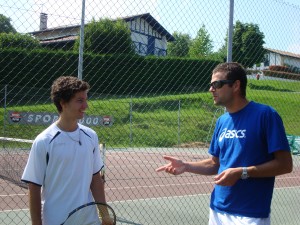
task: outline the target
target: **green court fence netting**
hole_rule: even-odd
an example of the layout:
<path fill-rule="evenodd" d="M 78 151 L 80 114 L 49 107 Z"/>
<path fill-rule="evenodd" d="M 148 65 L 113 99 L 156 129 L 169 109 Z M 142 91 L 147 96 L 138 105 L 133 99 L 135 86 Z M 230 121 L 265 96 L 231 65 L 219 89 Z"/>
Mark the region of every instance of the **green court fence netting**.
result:
<path fill-rule="evenodd" d="M 57 112 L 50 100 L 50 86 L 56 78 L 63 75 L 72 75 L 89 82 L 91 89 L 89 93 L 89 109 L 81 122 L 95 130 L 98 134 L 100 143 L 105 144 L 105 185 L 108 201 L 116 211 L 118 224 L 207 224 L 208 220 L 210 194 L 214 185 L 211 177 L 186 174 L 175 176 L 155 172 L 156 168 L 165 163 L 162 156 L 166 154 L 176 156 L 184 160 L 198 160 L 208 157 L 208 149 L 217 118 L 224 112 L 223 108 L 215 106 L 208 90 L 213 68 L 218 64 L 225 61 L 240 62 L 248 71 L 247 99 L 272 106 L 282 118 L 290 145 L 294 166 L 292 173 L 277 177 L 273 197 L 271 219 L 273 225 L 299 225 L 300 179 L 300 161 L 299 148 L 300 126 L 300 45 L 299 41 L 300 5 L 299 0 L 234 0 L 170 0 L 166 1 L 116 0 L 40 0 L 0 0 L 0 6 L 0 133 L 0 224 L 31 224 L 26 184 L 20 180 L 34 138 L 57 118 Z"/>

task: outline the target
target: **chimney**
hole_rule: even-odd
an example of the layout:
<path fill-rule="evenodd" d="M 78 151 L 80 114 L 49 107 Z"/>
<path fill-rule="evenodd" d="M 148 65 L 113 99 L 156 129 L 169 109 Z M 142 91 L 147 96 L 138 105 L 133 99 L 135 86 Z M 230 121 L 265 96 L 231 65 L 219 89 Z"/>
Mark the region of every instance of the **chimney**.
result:
<path fill-rule="evenodd" d="M 40 13 L 40 30 L 43 31 L 41 30 L 46 30 L 47 28 L 47 21 L 48 15 L 45 13 Z"/>

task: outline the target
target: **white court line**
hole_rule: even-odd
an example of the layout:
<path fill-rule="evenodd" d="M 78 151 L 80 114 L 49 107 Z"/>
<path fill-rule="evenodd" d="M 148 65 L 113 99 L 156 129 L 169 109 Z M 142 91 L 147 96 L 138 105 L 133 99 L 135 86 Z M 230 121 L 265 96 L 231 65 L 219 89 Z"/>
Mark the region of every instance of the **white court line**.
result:
<path fill-rule="evenodd" d="M 134 186 L 119 187 L 113 188 L 107 188 L 110 190 L 117 190 L 130 189 L 147 188 L 167 187 L 176 186 L 180 186 L 195 185 L 212 184 L 213 186 L 214 182 L 212 181 L 213 182 L 205 181 L 207 182 L 203 182 L 197 183 L 198 182 L 190 183 L 183 183 L 181 184 L 177 183 L 161 185 L 162 184 L 152 185 Z M 300 186 L 291 186 L 289 187 L 276 187 L 275 189 L 295 188 L 300 187 Z M 295 179 L 298 177 L 294 177 L 291 179 Z"/>
<path fill-rule="evenodd" d="M 130 200 L 124 200 L 111 202 L 114 203 L 120 203 L 133 202 L 140 201 L 157 200 L 162 199 L 179 198 L 192 197 L 203 196 L 207 196 L 211 195 L 211 191 L 210 193 L 197 194 L 187 195 L 168 196 L 163 197 L 149 198 L 138 199 Z M 277 188 L 274 189 L 287 189 L 300 188 L 300 186 L 296 186 L 294 187 Z"/>
<path fill-rule="evenodd" d="M 140 162 L 156 165 L 159 163 L 161 163 L 161 161 L 157 162 L 159 161 L 152 160 L 148 161 L 150 160 L 136 159 L 130 158 L 126 158 L 127 161 L 132 162 Z M 124 157 L 119 155 L 118 153 L 114 154 L 108 153 L 107 155 L 106 153 L 106 158 L 123 159 L 124 161 Z M 125 164 L 119 164 L 118 166 L 113 166 L 113 167 L 117 168 L 119 167 L 123 167 L 121 166 Z M 126 165 L 126 167 L 133 166 L 133 165 Z M 161 155 L 161 159 L 163 159 L 163 155 Z M 139 165 L 140 167 L 140 164 L 136 163 L 135 165 Z M 201 155 L 193 155 L 196 156 L 203 156 Z M 166 164 L 166 162 L 168 161 L 164 160 Z M 137 155 L 136 152 L 135 154 Z M 123 152 L 122 154 L 124 154 Z M 142 155 L 144 155 L 143 153 Z"/>
<path fill-rule="evenodd" d="M 166 151 L 159 151 L 160 148 L 158 148 L 154 150 L 151 151 L 151 149 L 147 151 L 144 147 L 144 150 L 140 149 L 141 150 L 128 150 L 124 149 L 124 151 L 120 150 L 114 150 L 106 149 L 107 154 L 113 155 L 114 154 L 118 155 L 121 154 L 132 154 L 151 155 L 162 155 L 160 156 L 167 155 L 178 155 L 182 156 L 184 153 L 184 156 L 205 156 L 210 155 L 208 152 L 208 150 L 203 150 L 201 149 L 196 151 L 190 150 L 185 150 L 184 148 L 180 149 L 183 151 L 179 151 L 175 148 L 176 151 L 170 151 L 172 150 Z"/>
<path fill-rule="evenodd" d="M 15 212 L 25 211 L 29 211 L 29 208 L 24 208 L 26 209 L 18 209 L 8 210 L 4 210 L 0 211 L 0 213 L 4 213 Z"/>
<path fill-rule="evenodd" d="M 21 196 L 25 196 L 28 194 L 9 194 L 7 195 L 0 195 L 0 197 L 8 197 Z"/>
<path fill-rule="evenodd" d="M 291 179 L 297 179 L 300 177 L 298 176 L 279 176 L 281 177 L 276 177 L 276 180 L 280 180 Z"/>
<path fill-rule="evenodd" d="M 29 143 L 33 143 L 33 140 L 24 139 L 12 138 L 4 137 L 0 137 L 0 140 L 7 141 L 13 141 L 20 142 Z"/>
<path fill-rule="evenodd" d="M 213 180 L 212 182 L 207 181 L 205 182 L 193 182 L 185 183 L 179 184 L 181 183 L 165 184 L 150 185 L 136 186 L 128 186 L 124 187 L 108 188 L 106 189 L 113 190 L 117 190 L 130 189 L 147 188 L 167 187 L 176 186 L 196 185 L 210 184 L 214 184 Z M 10 194 L 8 195 L 0 195 L 0 197 L 6 197 L 21 196 L 25 196 L 28 194 Z M 291 186 L 289 187 L 276 187 L 273 189 L 287 189 L 296 188 L 300 188 L 300 186 Z M 299 177 L 287 177 L 290 179 L 296 179 Z M 286 179 L 284 178 L 277 178 L 280 179 Z"/>
<path fill-rule="evenodd" d="M 277 187 L 273 189 L 276 189 L 280 190 L 283 189 L 287 189 L 300 188 L 300 186 L 292 186 L 290 187 Z"/>
<path fill-rule="evenodd" d="M 179 198 L 192 197 L 209 196 L 211 195 L 211 191 L 210 193 L 196 194 L 190 195 L 186 195 L 168 196 L 161 197 L 149 198 L 136 199 L 130 200 L 125 200 L 117 201 L 117 200 L 113 202 L 108 202 L 108 204 L 112 204 L 123 203 L 130 202 L 147 201 L 158 200 L 162 199 Z M 6 210 L 0 211 L 0 213 L 14 212 L 23 211 L 29 211 L 29 209 L 27 208 L 23 209 Z M 287 189 L 300 188 L 300 186 L 293 186 L 295 187 L 290 187 L 274 188 L 277 189 Z"/>
<path fill-rule="evenodd" d="M 145 201 L 158 200 L 162 199 L 179 198 L 191 197 L 204 196 L 208 196 L 212 194 L 210 193 L 206 193 L 202 194 L 198 194 L 186 195 L 168 196 L 152 198 L 134 199 L 132 200 L 124 200 L 111 202 L 114 203 L 123 203 L 130 202 Z"/>
<path fill-rule="evenodd" d="M 215 182 L 202 182 L 198 183 L 194 182 L 196 183 L 190 183 L 178 184 L 178 183 L 162 185 L 161 184 L 153 185 L 136 186 L 130 186 L 132 187 L 128 186 L 124 187 L 108 188 L 110 190 L 117 190 L 130 189 L 141 188 L 145 188 L 162 187 L 178 186 L 193 185 L 209 184 L 213 184 Z"/>

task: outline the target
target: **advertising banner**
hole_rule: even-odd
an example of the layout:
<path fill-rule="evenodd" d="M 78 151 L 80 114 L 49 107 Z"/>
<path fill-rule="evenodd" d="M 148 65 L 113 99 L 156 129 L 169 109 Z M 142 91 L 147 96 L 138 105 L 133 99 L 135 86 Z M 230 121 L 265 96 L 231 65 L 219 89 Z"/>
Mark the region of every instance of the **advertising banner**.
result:
<path fill-rule="evenodd" d="M 39 112 L 27 112 L 9 111 L 9 123 L 14 124 L 21 124 L 42 125 L 49 125 L 56 121 L 57 120 L 59 116 L 57 113 Z M 78 122 L 86 126 L 112 126 L 113 122 L 113 120 L 112 116 L 102 116 L 90 115 L 86 115 Z"/>

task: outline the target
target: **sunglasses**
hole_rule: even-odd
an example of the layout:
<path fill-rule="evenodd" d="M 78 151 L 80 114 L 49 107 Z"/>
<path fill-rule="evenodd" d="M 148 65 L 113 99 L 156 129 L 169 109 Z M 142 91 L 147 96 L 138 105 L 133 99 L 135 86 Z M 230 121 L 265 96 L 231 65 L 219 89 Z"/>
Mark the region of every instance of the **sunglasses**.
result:
<path fill-rule="evenodd" d="M 224 84 L 231 84 L 235 82 L 235 80 L 217 80 L 219 81 L 215 81 L 209 84 L 211 88 L 212 87 L 214 89 L 218 89 L 222 88 Z"/>

